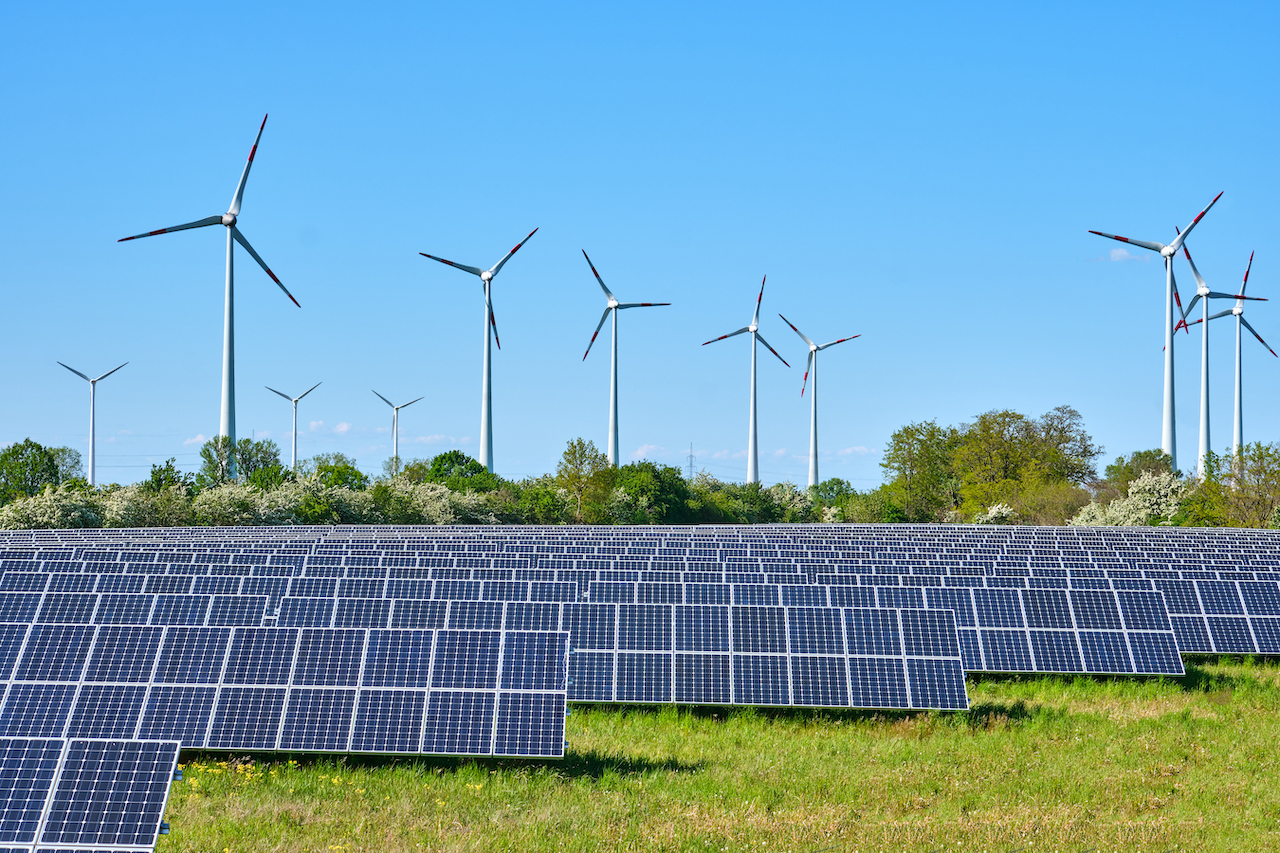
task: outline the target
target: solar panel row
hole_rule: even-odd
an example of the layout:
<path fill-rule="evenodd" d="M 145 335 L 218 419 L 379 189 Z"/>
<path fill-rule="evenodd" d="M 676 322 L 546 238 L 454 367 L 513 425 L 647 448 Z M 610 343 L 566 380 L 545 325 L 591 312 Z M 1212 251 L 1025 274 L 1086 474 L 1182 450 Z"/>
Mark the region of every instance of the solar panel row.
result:
<path fill-rule="evenodd" d="M 55 625 L 0 625 L 0 675 L 6 680 L 0 714 L 0 737 L 104 737 L 178 739 L 183 747 L 228 750 L 319 750 L 456 754 L 563 756 L 568 640 L 564 633 L 541 631 L 402 630 Z"/>

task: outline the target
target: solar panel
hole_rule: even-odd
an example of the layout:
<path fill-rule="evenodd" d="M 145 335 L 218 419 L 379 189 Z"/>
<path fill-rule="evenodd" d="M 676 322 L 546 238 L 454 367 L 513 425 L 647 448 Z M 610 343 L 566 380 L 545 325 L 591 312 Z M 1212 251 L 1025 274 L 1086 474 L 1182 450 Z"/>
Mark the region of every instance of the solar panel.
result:
<path fill-rule="evenodd" d="M 16 845 L 7 849 L 46 850 L 66 848 L 75 850 L 152 849 L 161 830 L 163 815 L 178 759 L 178 743 L 126 740 L 0 739 L 0 844 Z"/>

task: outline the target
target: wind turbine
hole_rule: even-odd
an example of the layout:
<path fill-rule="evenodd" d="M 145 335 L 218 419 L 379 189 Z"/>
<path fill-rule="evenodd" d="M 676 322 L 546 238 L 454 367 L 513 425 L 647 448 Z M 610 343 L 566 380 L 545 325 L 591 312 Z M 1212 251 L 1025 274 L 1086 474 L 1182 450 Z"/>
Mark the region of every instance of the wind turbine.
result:
<path fill-rule="evenodd" d="M 758 332 L 758 320 L 766 276 L 762 280 L 762 284 L 750 325 L 702 344 L 702 346 L 748 332 L 752 334 L 751 357 L 750 404 L 749 410 L 748 463 L 747 482 L 752 483 L 759 483 L 758 464 L 757 420 L 757 354 L 756 341 L 763 343 L 785 366 L 790 366 L 767 342 Z"/>
<path fill-rule="evenodd" d="M 778 314 L 809 347 L 809 355 L 804 379 L 802 383 L 802 397 L 809 376 L 812 371 L 814 382 L 810 403 L 811 416 L 810 435 L 809 484 L 810 489 L 818 484 L 817 409 L 817 353 L 834 345 L 860 337 L 860 334 L 840 339 L 821 345 L 817 345 L 781 314 Z"/>
<path fill-rule="evenodd" d="M 1166 275 L 1164 377 L 1162 432 L 1162 451 L 1170 457 L 1172 470 L 1178 471 L 1176 451 L 1173 340 L 1175 328 L 1174 317 L 1175 300 L 1184 320 L 1186 313 L 1181 311 L 1180 297 L 1178 297 L 1172 262 L 1177 251 L 1191 231 L 1221 196 L 1221 191 L 1169 245 L 1156 242 L 1141 241 L 1098 231 L 1088 232 L 1160 253 L 1164 261 Z"/>
<path fill-rule="evenodd" d="M 1252 252 L 1244 277 L 1240 293 L 1235 295 L 1210 291 L 1194 264 L 1184 243 L 1183 249 L 1197 283 L 1198 290 L 1187 309 L 1188 314 L 1196 303 L 1203 298 L 1202 318 L 1189 324 L 1184 321 L 1182 325 L 1189 331 L 1189 325 L 1204 324 L 1202 343 L 1201 424 L 1199 477 L 1204 477 L 1204 459 L 1209 450 L 1208 383 L 1208 321 L 1217 318 L 1234 314 L 1237 319 L 1236 329 L 1235 402 L 1232 456 L 1238 456 L 1242 447 L 1242 388 L 1241 323 L 1275 356 L 1277 355 L 1243 318 L 1244 300 L 1267 301 L 1263 298 L 1245 296 L 1245 292 L 1253 258 Z M 1231 308 L 1209 316 L 1207 308 L 1209 298 L 1220 298 L 1235 299 L 1237 304 Z"/>
<path fill-rule="evenodd" d="M 317 383 L 301 395 L 295 398 L 291 398 L 286 394 L 268 386 L 263 386 L 293 403 L 292 404 L 293 414 L 292 448 L 291 455 L 291 470 L 296 473 L 297 445 L 297 405 L 299 401 L 313 391 L 321 383 Z"/>
<path fill-rule="evenodd" d="M 228 437 L 234 448 L 235 442 L 234 324 L 233 245 L 238 242 L 290 299 L 300 308 L 298 303 L 254 249 L 236 226 L 248 177 L 267 118 L 265 114 L 227 212 L 184 224 L 123 238 L 117 242 L 122 242 L 167 233 L 219 224 L 227 228 L 226 247 L 223 360 L 219 435 Z M 229 457 L 228 468 L 231 478 L 235 477 L 234 454 Z"/>
<path fill-rule="evenodd" d="M 610 397 L 610 407 L 608 447 L 607 453 L 609 464 L 616 467 L 619 463 L 618 408 L 617 385 L 618 321 L 617 311 L 630 308 L 667 306 L 672 303 L 619 303 L 614 295 L 605 284 L 587 255 L 583 249 L 584 256 L 607 299 L 607 306 L 583 357 L 584 362 L 606 319 L 613 313 Z"/>
<path fill-rule="evenodd" d="M 93 379 L 83 373 L 60 362 L 56 362 L 60 365 L 89 382 L 90 388 L 89 452 L 88 482 L 91 487 L 96 485 L 96 462 L 95 401 L 96 384 L 129 363 L 127 362 Z"/>
<path fill-rule="evenodd" d="M 389 405 L 393 410 L 393 457 L 396 461 L 395 462 L 397 473 L 399 465 L 398 442 L 398 411 L 402 408 L 406 407 L 423 399 L 425 397 L 420 397 L 399 406 L 393 404 L 375 390 L 373 393 Z"/>
<path fill-rule="evenodd" d="M 508 260 L 538 231 L 536 227 L 488 271 L 456 263 L 420 251 L 421 255 L 477 276 L 482 280 L 485 302 L 482 396 L 480 452 L 480 462 L 493 474 L 491 400 L 491 363 L 490 330 L 491 326 L 493 339 L 500 349 L 491 298 L 491 282 Z"/>

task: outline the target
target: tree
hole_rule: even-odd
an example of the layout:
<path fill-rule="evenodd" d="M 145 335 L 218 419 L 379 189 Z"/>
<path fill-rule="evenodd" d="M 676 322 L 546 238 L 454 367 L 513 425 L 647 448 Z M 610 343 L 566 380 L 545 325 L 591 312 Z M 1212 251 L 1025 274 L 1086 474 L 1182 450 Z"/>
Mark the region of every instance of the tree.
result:
<path fill-rule="evenodd" d="M 58 486 L 61 481 L 57 457 L 54 452 L 28 438 L 11 445 L 0 453 L 0 505 L 17 498 L 34 496 L 42 492 L 45 486 Z"/>
<path fill-rule="evenodd" d="M 85 476 L 81 454 L 75 449 L 68 447 L 49 448 L 54 456 L 59 475 L 59 483 L 66 483 L 72 480 L 83 480 Z"/>
<path fill-rule="evenodd" d="M 189 495 L 194 491 L 196 476 L 179 471 L 177 467 L 175 458 L 170 458 L 162 465 L 152 465 L 150 477 L 141 484 L 143 489 L 154 494 L 158 494 L 169 488 L 177 487 Z"/>
<path fill-rule="evenodd" d="M 238 477 L 241 482 L 249 482 L 255 472 L 274 466 L 280 467 L 280 453 L 278 445 L 271 439 L 256 441 L 249 439 L 241 439 L 236 445 L 236 464 Z"/>
<path fill-rule="evenodd" d="M 1144 473 L 1161 474 L 1165 473 L 1180 474 L 1172 470 L 1172 458 L 1159 449 L 1132 452 L 1129 456 L 1122 455 L 1104 469 L 1105 479 L 1097 483 L 1094 488 L 1100 503 L 1127 496 L 1130 484 Z"/>
<path fill-rule="evenodd" d="M 631 510 L 631 517 L 626 523 L 645 524 L 681 524 L 693 522 L 694 516 L 689 506 L 690 487 L 677 468 L 643 460 L 615 468 L 614 482 L 615 490 L 622 489 L 627 497 L 627 503 Z"/>
<path fill-rule="evenodd" d="M 575 522 L 582 523 L 592 505 L 602 505 L 607 501 L 613 485 L 613 469 L 609 465 L 606 454 L 598 450 L 592 442 L 578 438 L 568 442 L 556 472 L 556 484 L 567 491 L 575 503 Z"/>
<path fill-rule="evenodd" d="M 203 490 L 227 483 L 231 481 L 230 472 L 236 449 L 228 436 L 215 436 L 202 446 L 200 452 L 202 463 L 196 475 L 196 484 L 198 489 Z"/>
<path fill-rule="evenodd" d="M 955 476 L 952 456 L 959 439 L 959 432 L 953 427 L 940 427 L 935 420 L 906 425 L 892 435 L 881 464 L 890 479 L 893 503 L 899 508 L 907 522 L 940 522 L 948 512 L 959 505 L 959 483 Z"/>

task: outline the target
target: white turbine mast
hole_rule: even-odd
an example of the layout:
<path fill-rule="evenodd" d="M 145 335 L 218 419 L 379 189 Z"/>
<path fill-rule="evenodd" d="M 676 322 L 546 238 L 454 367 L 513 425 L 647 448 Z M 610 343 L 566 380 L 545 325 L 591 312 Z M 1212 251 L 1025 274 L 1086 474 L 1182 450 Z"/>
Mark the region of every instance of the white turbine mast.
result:
<path fill-rule="evenodd" d="M 290 299 L 300 308 L 298 303 L 254 249 L 236 226 L 240 212 L 245 188 L 267 118 L 265 115 L 226 213 L 179 225 L 122 238 L 119 242 L 212 225 L 223 225 L 227 228 L 226 246 L 223 359 L 219 434 L 229 438 L 234 448 L 236 438 L 235 429 L 234 334 L 234 298 L 233 253 L 234 242 L 238 242 Z M 231 478 L 235 477 L 234 453 L 229 459 L 228 468 Z"/>
<path fill-rule="evenodd" d="M 95 398 L 96 384 L 128 364 L 127 362 L 93 379 L 61 362 L 57 363 L 88 382 L 90 389 L 89 445 L 88 482 L 91 487 L 96 486 L 96 439 L 95 416 Z"/>
<path fill-rule="evenodd" d="M 619 463 L 618 404 L 617 388 L 618 384 L 618 311 L 631 308 L 668 306 L 672 303 L 619 303 L 614 295 L 605 284 L 584 250 L 584 257 L 603 291 L 607 301 L 607 306 L 584 354 L 584 362 L 602 326 L 612 312 L 613 318 L 610 393 L 610 408 L 607 457 L 610 465 L 616 467 Z"/>
<path fill-rule="evenodd" d="M 1183 249 L 1197 283 L 1198 291 L 1188 306 L 1188 315 L 1196 303 L 1203 297 L 1202 317 L 1189 324 L 1184 321 L 1181 325 L 1189 331 L 1189 325 L 1203 324 L 1202 352 L 1201 425 L 1199 477 L 1204 477 L 1204 459 L 1209 449 L 1208 390 L 1208 321 L 1233 314 L 1236 318 L 1234 427 L 1232 450 L 1233 456 L 1238 456 L 1243 446 L 1242 435 L 1243 406 L 1242 393 L 1241 324 L 1245 327 L 1276 357 L 1275 353 L 1243 317 L 1244 300 L 1267 301 L 1263 298 L 1245 296 L 1253 258 L 1251 254 L 1239 294 L 1234 295 L 1210 291 L 1194 264 L 1184 243 Z M 1237 303 L 1231 308 L 1209 316 L 1207 309 L 1209 298 L 1220 298 L 1235 299 Z"/>
<path fill-rule="evenodd" d="M 286 394 L 268 386 L 264 386 L 269 390 L 290 401 L 292 405 L 293 417 L 292 443 L 291 458 L 291 470 L 296 474 L 297 470 L 296 466 L 297 460 L 297 406 L 299 401 L 310 393 L 322 383 L 318 383 L 298 397 L 292 398 Z"/>
<path fill-rule="evenodd" d="M 1141 241 L 1099 231 L 1088 231 L 1094 234 L 1157 252 L 1163 257 L 1166 277 L 1165 314 L 1164 331 L 1165 337 L 1162 432 L 1161 447 L 1163 452 L 1170 457 L 1172 470 L 1177 471 L 1174 377 L 1174 308 L 1176 302 L 1181 318 L 1186 320 L 1177 291 L 1172 262 L 1177 251 L 1191 231 L 1221 196 L 1221 191 L 1168 246 L 1157 242 Z"/>
<path fill-rule="evenodd" d="M 802 382 L 802 398 L 811 372 L 813 377 L 813 386 L 810 398 L 810 413 L 811 417 L 810 434 L 809 480 L 808 485 L 811 489 L 818 484 L 817 405 L 817 353 L 837 344 L 860 337 L 860 334 L 818 345 L 806 336 L 784 316 L 779 313 L 780 318 L 808 345 L 809 351 L 804 380 Z"/>
<path fill-rule="evenodd" d="M 398 414 L 399 410 L 419 401 L 425 397 L 420 397 L 398 406 L 394 405 L 385 397 L 374 390 L 373 393 L 389 405 L 393 410 L 393 458 L 397 474 L 399 470 L 398 437 Z"/>
<path fill-rule="evenodd" d="M 491 378 L 490 331 L 500 350 L 491 297 L 491 282 L 508 260 L 538 231 L 537 227 L 487 271 L 479 268 L 460 264 L 422 252 L 421 255 L 477 276 L 482 280 L 485 302 L 483 364 L 481 422 L 480 461 L 490 473 L 494 472 L 492 445 Z"/>
<path fill-rule="evenodd" d="M 767 276 L 764 276 L 751 323 L 746 327 L 703 343 L 703 346 L 748 332 L 752 335 L 751 357 L 748 451 L 748 464 L 747 483 L 759 483 L 758 460 L 757 424 L 757 355 L 756 340 L 764 344 L 786 367 L 790 366 L 767 342 L 758 332 L 758 322 L 764 286 Z"/>

